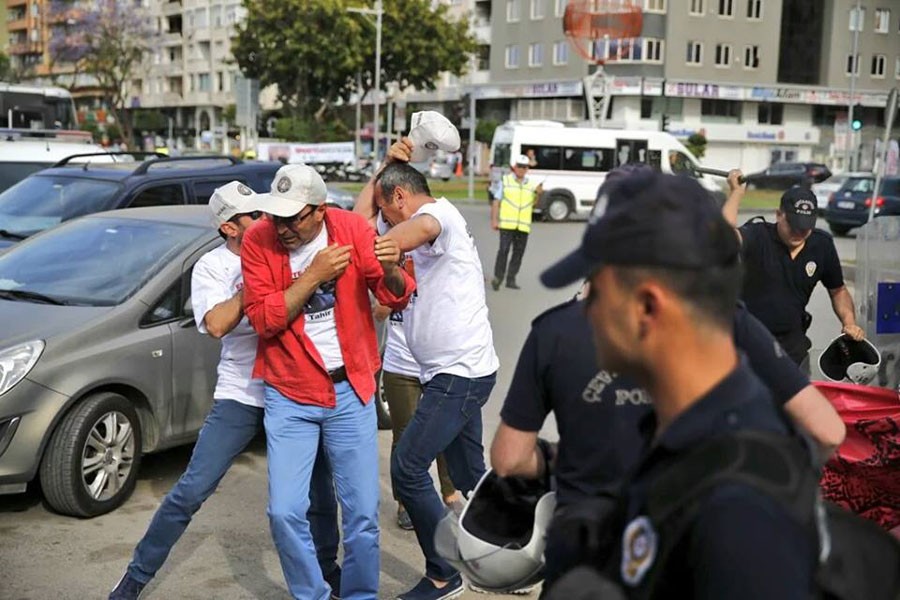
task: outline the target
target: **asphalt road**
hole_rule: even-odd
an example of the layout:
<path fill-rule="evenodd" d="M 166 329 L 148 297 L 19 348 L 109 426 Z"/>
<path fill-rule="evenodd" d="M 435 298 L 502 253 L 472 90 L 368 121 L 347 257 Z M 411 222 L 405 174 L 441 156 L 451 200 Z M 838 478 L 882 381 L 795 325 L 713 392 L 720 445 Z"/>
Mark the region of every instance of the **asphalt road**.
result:
<path fill-rule="evenodd" d="M 135 543 L 139 540 L 157 506 L 183 470 L 190 456 L 190 446 L 145 457 L 134 496 L 120 509 L 111 514 L 86 521 L 60 516 L 48 511 L 33 485 L 25 495 L 0 496 L 0 600 L 79 600 L 104 598 L 126 567 Z M 142 597 L 146 598 L 239 600 L 255 598 L 283 599 L 288 597 L 270 536 L 265 511 L 267 497 L 264 441 L 260 439 L 241 455 L 212 498 L 206 503 L 170 556 L 169 560 Z M 487 291 L 495 342 L 501 365 L 496 388 L 484 410 L 485 444 L 489 444 L 498 422 L 500 407 L 531 319 L 549 307 L 572 296 L 575 290 L 546 291 L 536 279 L 543 268 L 578 244 L 584 225 L 580 223 L 537 224 L 529 242 L 519 280 L 522 290 Z M 407 589 L 419 579 L 425 566 L 412 533 L 399 530 L 394 521 L 396 506 L 390 498 L 388 467 L 390 432 L 379 433 L 381 468 L 382 562 L 381 597 L 390 598 Z M 477 241 L 486 275 L 490 278 L 498 236 L 488 228 L 487 204 L 464 205 L 463 212 Z M 821 288 L 812 300 L 814 357 L 840 329 Z M 842 261 L 855 257 L 854 240 L 837 240 Z M 545 427 L 545 437 L 556 438 L 552 420 Z M 481 597 L 467 592 L 466 598 Z"/>

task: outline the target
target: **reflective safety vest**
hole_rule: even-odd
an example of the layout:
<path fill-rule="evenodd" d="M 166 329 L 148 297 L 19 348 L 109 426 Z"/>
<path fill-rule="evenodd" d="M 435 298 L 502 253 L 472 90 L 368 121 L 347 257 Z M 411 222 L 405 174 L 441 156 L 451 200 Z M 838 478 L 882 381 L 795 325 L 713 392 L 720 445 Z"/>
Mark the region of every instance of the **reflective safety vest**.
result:
<path fill-rule="evenodd" d="M 536 196 L 537 185 L 526 177 L 522 182 L 518 181 L 513 173 L 507 173 L 502 180 L 502 197 L 500 201 L 499 216 L 499 228 L 505 230 L 517 230 L 527 233 L 531 231 L 532 214 Z"/>

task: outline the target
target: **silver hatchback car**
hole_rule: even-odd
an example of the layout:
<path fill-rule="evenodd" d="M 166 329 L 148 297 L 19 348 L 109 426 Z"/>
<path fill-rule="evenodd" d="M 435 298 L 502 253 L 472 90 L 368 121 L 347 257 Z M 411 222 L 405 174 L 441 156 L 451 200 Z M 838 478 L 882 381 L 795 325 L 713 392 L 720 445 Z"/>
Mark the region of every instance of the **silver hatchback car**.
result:
<path fill-rule="evenodd" d="M 191 269 L 198 258 L 222 242 L 212 225 L 207 206 L 173 206 L 122 210 L 100 213 L 70 221 L 24 242 L 0 256 L 0 493 L 20 493 L 32 479 L 39 478 L 47 503 L 59 513 L 85 517 L 107 513 L 123 503 L 133 489 L 142 454 L 194 441 L 211 405 L 219 353 L 219 341 L 196 331 L 189 297 Z"/>

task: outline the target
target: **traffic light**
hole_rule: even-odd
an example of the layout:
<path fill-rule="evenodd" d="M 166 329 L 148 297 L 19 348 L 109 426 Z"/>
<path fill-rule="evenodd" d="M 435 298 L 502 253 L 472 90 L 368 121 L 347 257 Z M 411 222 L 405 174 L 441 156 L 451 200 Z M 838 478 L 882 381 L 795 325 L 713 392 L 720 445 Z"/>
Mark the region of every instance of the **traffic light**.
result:
<path fill-rule="evenodd" d="M 854 118 L 852 122 L 851 123 L 851 129 L 854 131 L 858 131 L 862 129 L 863 124 L 861 119 L 859 118 Z"/>
<path fill-rule="evenodd" d="M 669 116 L 665 114 L 662 115 L 661 126 L 661 130 L 664 131 L 668 131 L 670 120 Z"/>

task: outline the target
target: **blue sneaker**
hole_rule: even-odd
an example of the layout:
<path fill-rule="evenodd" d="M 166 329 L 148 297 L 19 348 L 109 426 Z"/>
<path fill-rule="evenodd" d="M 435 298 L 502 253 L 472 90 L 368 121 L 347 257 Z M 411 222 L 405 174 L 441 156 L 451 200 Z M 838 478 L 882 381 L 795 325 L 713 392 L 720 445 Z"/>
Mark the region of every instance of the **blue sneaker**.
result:
<path fill-rule="evenodd" d="M 126 572 L 119 581 L 109 595 L 108 600 L 138 600 L 146 584 L 137 581 Z"/>
<path fill-rule="evenodd" d="M 424 576 L 415 587 L 408 591 L 398 596 L 398 600 L 444 600 L 456 597 L 460 595 L 464 592 L 465 588 L 461 575 L 457 574 L 443 587 L 437 588 L 431 580 Z"/>

